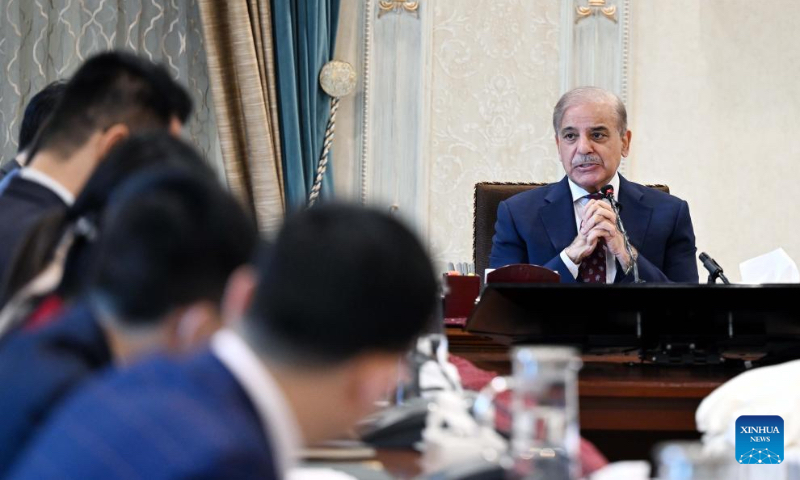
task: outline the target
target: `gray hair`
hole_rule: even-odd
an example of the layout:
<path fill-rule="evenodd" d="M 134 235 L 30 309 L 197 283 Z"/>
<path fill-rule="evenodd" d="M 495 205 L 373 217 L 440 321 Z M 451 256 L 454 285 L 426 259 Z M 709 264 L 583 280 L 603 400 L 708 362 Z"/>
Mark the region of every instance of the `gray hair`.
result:
<path fill-rule="evenodd" d="M 567 92 L 560 98 L 554 109 L 553 116 L 553 127 L 557 136 L 565 111 L 572 106 L 589 103 L 607 103 L 614 107 L 617 118 L 617 126 L 621 136 L 624 136 L 627 131 L 627 114 L 625 105 L 618 96 L 611 92 L 597 87 L 578 87 Z"/>

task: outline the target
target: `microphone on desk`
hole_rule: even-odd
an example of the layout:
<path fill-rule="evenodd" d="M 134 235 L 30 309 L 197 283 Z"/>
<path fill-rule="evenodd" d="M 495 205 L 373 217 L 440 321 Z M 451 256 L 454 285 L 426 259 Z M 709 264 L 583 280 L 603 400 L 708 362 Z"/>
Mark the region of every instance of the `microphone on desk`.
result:
<path fill-rule="evenodd" d="M 718 278 L 722 279 L 723 283 L 729 285 L 730 283 L 724 274 L 721 266 L 711 257 L 705 252 L 700 252 L 699 258 L 702 263 L 709 273 L 708 282 L 706 283 L 712 284 L 716 283 L 716 279 Z"/>
<path fill-rule="evenodd" d="M 625 248 L 631 259 L 632 263 L 634 278 L 634 283 L 644 283 L 639 279 L 638 264 L 638 258 L 633 253 L 627 233 L 624 228 L 620 214 L 621 206 L 614 197 L 614 188 L 611 184 L 603 186 L 600 190 L 601 195 L 607 200 L 608 200 L 616 216 L 617 228 L 623 237 Z"/>

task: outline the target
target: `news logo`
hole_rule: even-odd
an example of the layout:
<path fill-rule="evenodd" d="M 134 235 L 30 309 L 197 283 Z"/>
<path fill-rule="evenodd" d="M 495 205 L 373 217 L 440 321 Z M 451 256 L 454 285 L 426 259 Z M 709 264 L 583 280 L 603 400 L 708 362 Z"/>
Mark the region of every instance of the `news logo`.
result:
<path fill-rule="evenodd" d="M 737 462 L 741 464 L 781 464 L 784 458 L 784 420 L 779 416 L 772 415 L 764 416 L 758 416 L 742 415 L 736 420 L 735 453 Z"/>

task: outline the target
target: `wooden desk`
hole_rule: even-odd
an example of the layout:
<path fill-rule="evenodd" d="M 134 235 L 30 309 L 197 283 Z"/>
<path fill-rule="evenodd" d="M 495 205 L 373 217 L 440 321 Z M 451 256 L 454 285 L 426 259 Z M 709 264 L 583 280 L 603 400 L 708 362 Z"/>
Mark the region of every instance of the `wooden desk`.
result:
<path fill-rule="evenodd" d="M 379 449 L 377 453 L 377 459 L 382 465 L 385 471 L 398 479 L 407 479 L 414 478 L 425 473 L 421 463 L 421 454 L 413 450 L 397 449 Z"/>
<path fill-rule="evenodd" d="M 584 356 L 578 384 L 581 432 L 584 437 L 590 440 L 612 461 L 627 459 L 647 459 L 654 444 L 664 440 L 700 438 L 695 425 L 694 414 L 701 400 L 717 387 L 741 371 L 715 366 L 666 367 L 640 363 L 635 354 L 607 356 Z M 450 352 L 471 361 L 480 368 L 507 375 L 510 371 L 508 348 L 487 338 L 472 335 L 459 328 L 447 328 Z"/>

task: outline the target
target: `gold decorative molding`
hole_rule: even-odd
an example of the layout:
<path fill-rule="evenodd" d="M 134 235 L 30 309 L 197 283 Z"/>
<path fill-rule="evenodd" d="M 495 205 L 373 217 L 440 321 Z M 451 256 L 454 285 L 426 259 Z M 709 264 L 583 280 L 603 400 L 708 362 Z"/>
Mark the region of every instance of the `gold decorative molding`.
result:
<path fill-rule="evenodd" d="M 398 12 L 405 11 L 414 15 L 419 18 L 419 0 L 381 0 L 378 4 L 379 9 L 378 18 L 380 18 L 385 14 L 393 11 Z"/>
<path fill-rule="evenodd" d="M 617 7 L 614 5 L 610 5 L 606 6 L 606 0 L 589 0 L 589 6 L 576 6 L 576 13 L 575 24 L 590 16 L 595 15 L 599 12 L 604 16 L 615 23 L 617 23 Z"/>

